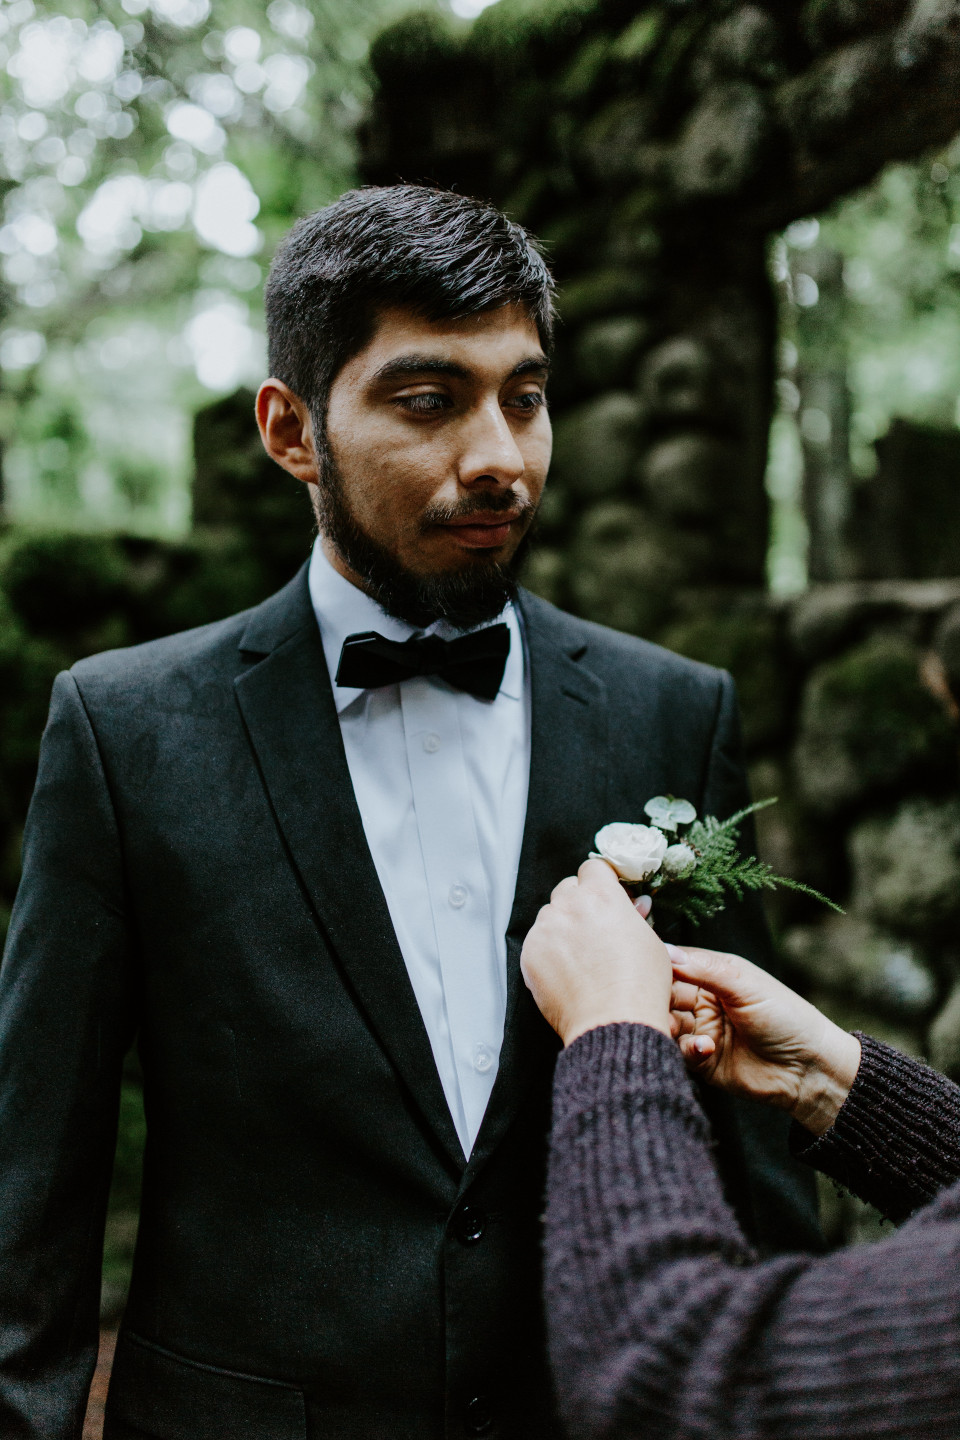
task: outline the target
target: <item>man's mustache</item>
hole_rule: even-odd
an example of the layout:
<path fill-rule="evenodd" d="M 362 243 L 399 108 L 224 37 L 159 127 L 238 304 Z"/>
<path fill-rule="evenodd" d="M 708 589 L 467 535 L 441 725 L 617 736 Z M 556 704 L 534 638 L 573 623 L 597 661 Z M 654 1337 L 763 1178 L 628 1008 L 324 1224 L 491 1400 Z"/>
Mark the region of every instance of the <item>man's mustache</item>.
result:
<path fill-rule="evenodd" d="M 459 521 L 478 514 L 488 515 L 508 511 L 518 519 L 529 519 L 535 514 L 538 506 L 530 500 L 507 491 L 497 491 L 486 495 L 467 496 L 453 504 L 435 503 L 427 507 L 420 520 L 423 528 Z"/>

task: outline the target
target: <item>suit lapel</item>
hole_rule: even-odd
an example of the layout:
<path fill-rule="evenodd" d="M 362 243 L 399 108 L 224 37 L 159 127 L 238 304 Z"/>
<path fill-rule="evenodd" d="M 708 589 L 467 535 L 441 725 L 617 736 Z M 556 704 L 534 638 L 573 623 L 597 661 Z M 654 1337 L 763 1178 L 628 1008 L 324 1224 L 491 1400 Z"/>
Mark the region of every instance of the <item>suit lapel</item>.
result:
<path fill-rule="evenodd" d="M 531 696 L 531 760 L 528 805 L 514 904 L 507 934 L 507 1015 L 497 1081 L 469 1164 L 471 1172 L 487 1158 L 504 1134 L 525 1094 L 525 1075 L 532 1067 L 542 1070 L 558 1047 L 556 1037 L 539 1015 L 522 979 L 519 963 L 523 940 L 554 885 L 577 869 L 589 852 L 596 829 L 611 817 L 605 813 L 609 761 L 606 686 L 589 668 L 589 655 L 581 626 L 523 591 L 521 604 L 530 670 Z"/>
<path fill-rule="evenodd" d="M 322 645 L 310 603 L 305 568 L 290 585 L 252 613 L 240 647 L 250 665 L 235 681 L 236 696 L 275 818 L 305 892 L 359 1006 L 423 1116 L 458 1169 L 463 1169 L 463 1156 L 364 832 L 348 769 Z"/>

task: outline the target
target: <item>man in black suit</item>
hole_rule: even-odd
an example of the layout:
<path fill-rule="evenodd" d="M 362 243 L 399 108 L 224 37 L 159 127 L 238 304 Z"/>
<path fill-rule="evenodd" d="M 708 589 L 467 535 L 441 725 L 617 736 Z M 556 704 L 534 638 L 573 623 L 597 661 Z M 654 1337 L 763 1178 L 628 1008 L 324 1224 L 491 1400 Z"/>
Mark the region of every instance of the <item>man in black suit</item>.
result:
<path fill-rule="evenodd" d="M 519 978 L 520 944 L 555 882 L 577 869 L 602 823 L 640 817 L 650 796 L 672 792 L 725 816 L 746 798 L 730 677 L 564 614 L 516 587 L 513 578 L 548 469 L 551 437 L 544 398 L 552 326 L 550 274 L 526 235 L 487 205 L 415 186 L 355 192 L 296 226 L 277 257 L 266 294 L 273 377 L 258 395 L 258 419 L 268 452 L 313 490 L 321 534 L 309 566 L 263 605 L 217 625 L 84 661 L 57 679 L 25 840 L 23 873 L 0 979 L 0 1436 L 55 1440 L 78 1436 L 96 1348 L 99 1265 L 123 1054 L 136 1036 L 141 1056 L 148 1130 L 140 1235 L 108 1403 L 106 1440 L 457 1440 L 468 1435 L 537 1440 L 556 1435 L 541 1330 L 538 1233 L 554 1042 Z M 785 1248 L 816 1242 L 812 1191 L 793 1169 L 778 1122 L 719 1099 L 712 1104 L 720 1164 L 743 1222 L 760 1243 Z M 763 959 L 767 943 L 759 910 L 744 905 L 710 930 L 706 943 Z"/>

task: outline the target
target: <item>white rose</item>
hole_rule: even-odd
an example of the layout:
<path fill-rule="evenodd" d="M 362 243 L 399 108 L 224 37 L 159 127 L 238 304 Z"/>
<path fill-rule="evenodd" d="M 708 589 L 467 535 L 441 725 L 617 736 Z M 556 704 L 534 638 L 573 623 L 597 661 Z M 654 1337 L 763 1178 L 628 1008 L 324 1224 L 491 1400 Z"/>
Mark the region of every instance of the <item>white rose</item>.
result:
<path fill-rule="evenodd" d="M 595 835 L 596 855 L 610 863 L 622 880 L 634 883 L 650 879 L 660 868 L 669 843 L 661 830 L 646 825 L 617 822 L 603 826 Z"/>
<path fill-rule="evenodd" d="M 677 880 L 686 878 L 693 873 L 697 865 L 697 856 L 692 847 L 684 843 L 677 843 L 669 846 L 664 855 L 662 863 L 662 873 L 668 878 Z"/>

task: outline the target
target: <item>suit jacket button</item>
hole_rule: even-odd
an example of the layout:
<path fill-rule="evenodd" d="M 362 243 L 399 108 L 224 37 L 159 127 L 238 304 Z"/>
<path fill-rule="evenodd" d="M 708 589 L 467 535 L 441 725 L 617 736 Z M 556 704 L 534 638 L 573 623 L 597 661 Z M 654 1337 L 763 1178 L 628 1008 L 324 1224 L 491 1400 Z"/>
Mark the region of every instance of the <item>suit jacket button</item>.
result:
<path fill-rule="evenodd" d="M 489 1400 L 484 1396 L 475 1396 L 466 1402 L 464 1409 L 464 1426 L 467 1436 L 486 1436 L 493 1430 L 494 1422 Z"/>
<path fill-rule="evenodd" d="M 468 1246 L 475 1244 L 482 1238 L 485 1231 L 485 1218 L 482 1212 L 466 1204 L 462 1204 L 454 1216 L 454 1230 L 458 1239 L 463 1245 Z"/>

